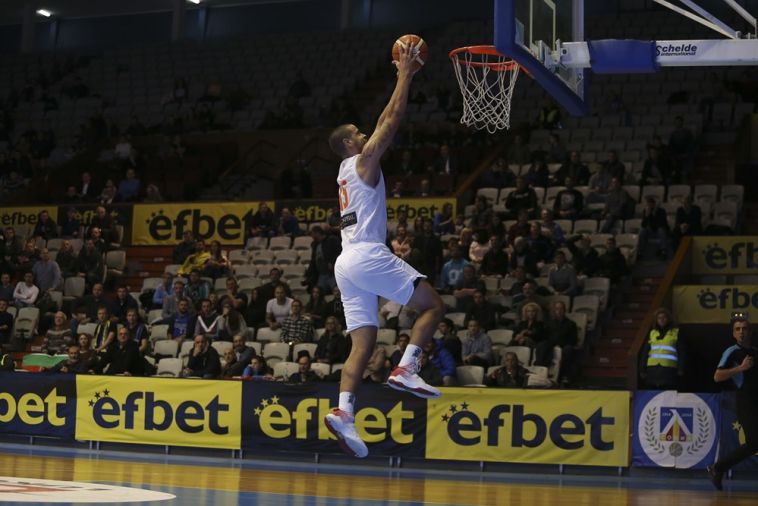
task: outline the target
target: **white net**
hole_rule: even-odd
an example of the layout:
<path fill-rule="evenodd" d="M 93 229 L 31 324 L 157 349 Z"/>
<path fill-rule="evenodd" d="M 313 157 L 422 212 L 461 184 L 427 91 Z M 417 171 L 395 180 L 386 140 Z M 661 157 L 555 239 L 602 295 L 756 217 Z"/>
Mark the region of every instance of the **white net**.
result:
<path fill-rule="evenodd" d="M 479 129 L 486 129 L 490 134 L 510 127 L 511 100 L 519 72 L 519 64 L 506 57 L 498 54 L 474 53 L 468 50 L 450 55 L 463 98 L 463 112 L 460 123 Z"/>

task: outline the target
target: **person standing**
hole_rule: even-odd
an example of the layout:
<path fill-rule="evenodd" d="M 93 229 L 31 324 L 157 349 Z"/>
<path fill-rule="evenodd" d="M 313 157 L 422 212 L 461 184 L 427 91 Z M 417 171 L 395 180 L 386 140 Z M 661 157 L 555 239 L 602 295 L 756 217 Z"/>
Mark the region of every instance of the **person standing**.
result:
<path fill-rule="evenodd" d="M 724 473 L 737 464 L 758 452 L 758 369 L 754 368 L 755 355 L 758 351 L 752 344 L 750 324 L 745 313 L 735 313 L 731 320 L 732 335 L 736 343 L 725 350 L 714 374 L 714 382 L 720 382 L 732 380 L 737 389 L 736 394 L 736 410 L 737 418 L 743 429 L 745 437 L 745 443 L 728 455 L 722 457 L 713 464 L 706 467 L 712 483 L 718 491 L 723 489 L 722 481 Z"/>

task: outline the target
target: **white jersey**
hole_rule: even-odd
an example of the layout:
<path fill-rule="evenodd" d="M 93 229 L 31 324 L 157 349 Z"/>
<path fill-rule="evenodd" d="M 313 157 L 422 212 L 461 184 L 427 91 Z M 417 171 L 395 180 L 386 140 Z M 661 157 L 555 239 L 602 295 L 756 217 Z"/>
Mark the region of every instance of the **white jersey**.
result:
<path fill-rule="evenodd" d="M 339 204 L 341 216 L 340 226 L 343 248 L 359 243 L 374 243 L 385 244 L 386 240 L 387 226 L 385 185 L 381 169 L 379 180 L 375 187 L 371 187 L 361 179 L 356 170 L 356 163 L 359 155 L 342 160 L 337 180 L 339 187 Z"/>

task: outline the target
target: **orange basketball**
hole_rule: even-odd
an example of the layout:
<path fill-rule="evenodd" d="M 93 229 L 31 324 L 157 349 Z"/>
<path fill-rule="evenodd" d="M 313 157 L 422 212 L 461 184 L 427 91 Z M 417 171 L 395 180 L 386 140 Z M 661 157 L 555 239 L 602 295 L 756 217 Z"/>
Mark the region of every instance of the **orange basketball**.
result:
<path fill-rule="evenodd" d="M 427 60 L 428 56 L 428 47 L 425 41 L 420 36 L 412 34 L 407 34 L 398 38 L 395 42 L 392 48 L 392 61 L 399 61 L 400 49 L 402 45 L 409 45 L 412 49 L 412 53 L 415 58 L 416 70 L 417 70 L 423 66 Z"/>

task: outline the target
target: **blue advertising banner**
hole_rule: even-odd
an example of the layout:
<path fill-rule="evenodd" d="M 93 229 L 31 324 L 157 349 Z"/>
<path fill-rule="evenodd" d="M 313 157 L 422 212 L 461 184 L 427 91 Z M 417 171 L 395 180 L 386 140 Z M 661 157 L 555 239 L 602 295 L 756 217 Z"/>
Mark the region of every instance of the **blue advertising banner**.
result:
<path fill-rule="evenodd" d="M 718 394 L 705 394 L 679 393 L 675 391 L 638 391 L 635 395 L 633 406 L 633 426 L 632 465 L 638 467 L 660 467 L 702 469 L 715 460 L 721 419 Z"/>
<path fill-rule="evenodd" d="M 271 382 L 245 382 L 243 386 L 243 401 L 242 448 L 256 453 L 289 451 L 296 452 L 342 453 L 334 437 L 328 430 L 323 422 L 324 418 L 338 402 L 338 390 L 335 384 L 314 384 L 293 385 Z M 411 395 L 397 392 L 385 386 L 373 385 L 362 385 L 357 395 L 356 408 L 356 425 L 359 433 L 368 446 L 371 455 L 424 457 L 426 442 L 426 402 Z"/>
<path fill-rule="evenodd" d="M 745 443 L 745 435 L 736 413 L 736 393 L 732 391 L 721 393 L 721 408 L 722 418 L 720 439 L 719 458 L 722 458 L 735 450 L 740 446 Z M 745 460 L 735 466 L 734 470 L 758 470 L 758 453 L 751 458 Z"/>
<path fill-rule="evenodd" d="M 76 384 L 74 375 L 51 375 L 4 372 L 0 374 L 0 432 L 4 433 L 37 436 L 46 436 L 73 439 L 76 415 Z"/>

